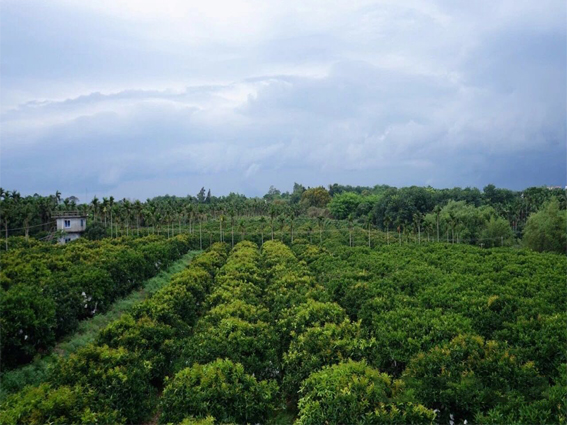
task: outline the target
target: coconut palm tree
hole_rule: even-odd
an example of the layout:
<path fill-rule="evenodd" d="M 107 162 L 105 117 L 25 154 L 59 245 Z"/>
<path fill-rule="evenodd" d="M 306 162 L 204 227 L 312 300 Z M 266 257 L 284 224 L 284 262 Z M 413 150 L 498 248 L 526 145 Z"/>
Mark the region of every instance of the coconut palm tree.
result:
<path fill-rule="evenodd" d="M 270 213 L 269 211 L 270 216 L 271 230 L 271 234 L 272 242 L 274 239 L 274 220 L 277 214 L 277 211 L 275 205 L 272 204 L 270 208 Z"/>
<path fill-rule="evenodd" d="M 137 236 L 140 236 L 140 219 L 142 215 L 143 206 L 142 203 L 138 200 L 136 200 L 133 205 L 133 209 L 135 213 L 137 229 Z"/>
<path fill-rule="evenodd" d="M 220 236 L 219 238 L 222 243 L 224 241 L 223 230 L 223 224 L 225 220 L 225 216 L 223 215 L 222 214 L 219 218 L 220 232 Z"/>
<path fill-rule="evenodd" d="M 203 206 L 201 205 L 200 204 L 198 208 L 197 212 L 198 211 L 197 215 L 199 223 L 199 234 L 200 250 L 202 250 L 202 227 L 203 211 Z"/>
<path fill-rule="evenodd" d="M 285 218 L 284 214 L 282 214 L 278 216 L 279 228 L 281 235 L 282 236 L 280 238 L 283 243 L 284 234 L 283 232 L 285 225 L 286 218 Z"/>
<path fill-rule="evenodd" d="M 384 217 L 384 226 L 386 227 L 387 239 L 387 243 L 389 246 L 389 228 L 392 222 L 391 216 L 387 215 Z"/>
<path fill-rule="evenodd" d="M 96 221 L 96 215 L 99 205 L 99 201 L 97 197 L 95 196 L 91 202 L 91 203 L 93 210 L 93 221 Z M 57 193 L 59 193 L 58 191 Z"/>
<path fill-rule="evenodd" d="M 104 197 L 101 205 L 101 209 L 104 215 L 104 224 L 106 230 L 107 225 L 107 221 L 108 203 L 108 198 Z"/>
<path fill-rule="evenodd" d="M 312 242 L 312 234 L 314 227 L 313 228 L 313 224 L 310 220 L 305 226 L 309 236 L 309 240 L 311 244 Z"/>
<path fill-rule="evenodd" d="M 263 216 L 261 216 L 259 220 L 260 225 L 261 237 L 261 242 L 262 246 L 264 242 L 264 230 L 267 219 Z"/>
<path fill-rule="evenodd" d="M 418 231 L 418 244 L 421 244 L 421 225 L 422 217 L 420 213 L 417 213 L 413 215 L 414 224 Z"/>
<path fill-rule="evenodd" d="M 371 226 L 374 218 L 372 213 L 369 213 L 366 219 L 366 223 L 368 231 L 368 243 L 369 249 L 371 246 Z"/>
<path fill-rule="evenodd" d="M 434 212 L 436 219 L 437 240 L 438 243 L 440 239 L 440 228 L 439 224 L 440 220 L 441 208 L 438 204 L 434 208 L 433 212 Z"/>
<path fill-rule="evenodd" d="M 115 197 L 111 196 L 109 198 L 108 204 L 110 211 L 110 219 L 111 235 L 111 239 L 113 235 L 113 212 L 114 202 L 114 198 Z"/>
<path fill-rule="evenodd" d="M 290 215 L 290 224 L 291 238 L 291 242 L 293 245 L 294 235 L 294 223 L 296 218 L 297 210 L 296 212 L 295 208 L 291 208 Z"/>
<path fill-rule="evenodd" d="M 353 218 L 352 214 L 349 214 L 347 220 L 348 220 L 349 238 L 349 246 L 352 247 L 353 245 L 352 233 L 353 231 Z"/>
<path fill-rule="evenodd" d="M 324 217 L 323 215 L 320 215 L 317 217 L 319 230 L 320 236 L 320 245 L 322 245 L 322 233 Z"/>
<path fill-rule="evenodd" d="M 232 239 L 231 246 L 234 247 L 234 229 L 235 215 L 235 211 L 234 207 L 230 207 L 228 211 L 230 219 L 231 225 L 231 237 Z"/>

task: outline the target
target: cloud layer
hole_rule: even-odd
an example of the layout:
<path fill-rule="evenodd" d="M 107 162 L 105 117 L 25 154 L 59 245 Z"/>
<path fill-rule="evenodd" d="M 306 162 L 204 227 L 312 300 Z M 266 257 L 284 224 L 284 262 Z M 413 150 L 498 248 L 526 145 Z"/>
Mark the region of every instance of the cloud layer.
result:
<path fill-rule="evenodd" d="M 1 185 L 28 193 L 62 191 L 66 194 L 108 194 L 142 198 L 164 193 L 187 194 L 209 185 L 218 194 L 238 191 L 253 195 L 263 193 L 272 183 L 286 190 L 297 180 L 311 185 L 332 183 L 455 186 L 482 186 L 490 182 L 516 189 L 531 185 L 566 184 L 566 52 L 565 3 L 560 1 L 528 2 L 433 2 L 309 2 L 213 2 L 194 7 L 188 2 L 83 2 L 17 0 L 1 4 Z"/>

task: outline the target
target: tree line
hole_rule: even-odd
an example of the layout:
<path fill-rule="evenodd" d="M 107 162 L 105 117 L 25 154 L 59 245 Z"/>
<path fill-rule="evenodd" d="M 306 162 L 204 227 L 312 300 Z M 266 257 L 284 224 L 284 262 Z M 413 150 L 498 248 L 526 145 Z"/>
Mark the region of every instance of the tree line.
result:
<path fill-rule="evenodd" d="M 516 239 L 523 238 L 530 216 L 542 211 L 548 211 L 548 216 L 538 215 L 540 223 L 527 231 L 540 234 L 526 238 L 535 249 L 560 251 L 565 244 L 557 226 L 565 214 L 567 202 L 564 189 L 533 187 L 518 192 L 489 185 L 482 190 L 471 188 L 435 189 L 431 187 L 413 187 L 398 188 L 382 185 L 371 187 L 333 185 L 311 188 L 295 183 L 292 192 L 282 192 L 272 186 L 263 197 L 250 197 L 233 193 L 226 196 L 215 197 L 203 187 L 195 196 L 180 197 L 165 195 L 144 201 L 124 199 L 118 200 L 111 196 L 100 199 L 96 196 L 89 202 L 80 203 L 76 197 L 62 198 L 60 192 L 47 196 L 36 195 L 23 197 L 16 191 L 0 190 L 0 216 L 7 248 L 7 237 L 17 235 L 45 238 L 54 228 L 54 215 L 66 211 L 77 211 L 89 218 L 89 231 L 93 239 L 104 236 L 137 235 L 150 232 L 171 235 L 183 227 L 191 234 L 214 220 L 221 236 L 229 227 L 233 239 L 234 231 L 245 230 L 245 221 L 250 218 L 262 218 L 256 231 L 264 233 L 266 225 L 272 234 L 277 227 L 287 226 L 292 234 L 294 226 L 299 218 L 310 218 L 314 229 L 322 227 L 324 221 L 329 219 L 342 220 L 349 226 L 378 229 L 401 239 L 429 240 L 472 244 L 485 246 L 512 245 Z M 545 241 L 545 231 L 551 241 Z"/>

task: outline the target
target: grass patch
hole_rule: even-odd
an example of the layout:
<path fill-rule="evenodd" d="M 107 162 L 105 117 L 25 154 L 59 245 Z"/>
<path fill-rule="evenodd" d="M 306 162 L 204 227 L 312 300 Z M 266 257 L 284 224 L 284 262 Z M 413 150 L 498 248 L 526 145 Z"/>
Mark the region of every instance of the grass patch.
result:
<path fill-rule="evenodd" d="M 190 251 L 167 269 L 145 282 L 141 288 L 131 293 L 127 296 L 113 303 L 109 310 L 103 314 L 96 315 L 91 319 L 80 322 L 77 331 L 65 338 L 54 347 L 49 354 L 37 358 L 30 364 L 6 372 L 1 375 L 0 396 L 1 402 L 10 394 L 20 390 L 27 385 L 36 385 L 46 380 L 49 372 L 50 366 L 56 362 L 59 357 L 69 355 L 88 344 L 94 341 L 100 330 L 129 310 L 134 306 L 150 296 L 169 282 L 173 274 L 177 273 L 183 270 L 194 256 L 201 251 Z"/>

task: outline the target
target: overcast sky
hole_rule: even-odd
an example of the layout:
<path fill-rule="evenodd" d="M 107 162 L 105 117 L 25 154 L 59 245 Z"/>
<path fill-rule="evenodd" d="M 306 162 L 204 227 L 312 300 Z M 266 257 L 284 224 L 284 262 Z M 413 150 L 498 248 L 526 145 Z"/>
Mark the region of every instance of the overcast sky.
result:
<path fill-rule="evenodd" d="M 497 185 L 515 189 L 536 185 L 566 185 L 566 0 L 480 0 L 292 1 L 8 0 L 0 2 L 0 86 L 1 186 L 25 194 L 63 192 L 63 196 L 105 196 L 144 198 L 160 194 L 195 195 L 203 185 L 218 195 L 234 191 L 251 195 L 265 194 L 270 185 L 289 191 L 295 181 L 308 185 L 349 184 L 431 185 L 437 187 Z"/>

